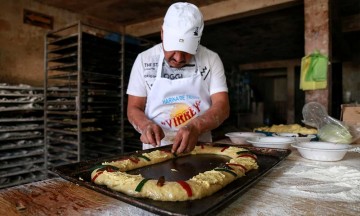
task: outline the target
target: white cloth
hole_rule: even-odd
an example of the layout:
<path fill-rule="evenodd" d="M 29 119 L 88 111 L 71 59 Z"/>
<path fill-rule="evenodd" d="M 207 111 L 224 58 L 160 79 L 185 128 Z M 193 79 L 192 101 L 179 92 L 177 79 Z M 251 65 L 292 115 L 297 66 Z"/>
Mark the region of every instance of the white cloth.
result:
<path fill-rule="evenodd" d="M 167 66 L 164 60 L 163 51 L 160 44 L 138 55 L 133 67 L 130 77 L 127 94 L 142 97 L 147 97 L 147 102 L 145 112 L 146 116 L 151 119 L 163 128 L 166 136 L 161 142 L 161 145 L 165 145 L 172 144 L 177 131 L 180 127 L 184 126 L 187 122 L 206 111 L 211 105 L 211 94 L 228 91 L 222 62 L 217 54 L 201 46 L 198 52 L 189 66 L 182 68 L 180 72 L 186 73 L 189 75 L 175 79 L 162 78 L 163 70 L 163 66 Z M 211 133 L 209 132 L 199 136 L 199 141 L 207 142 L 211 142 Z M 151 145 L 143 145 L 143 149 L 151 148 Z M 170 73 L 165 72 L 165 75 Z"/>

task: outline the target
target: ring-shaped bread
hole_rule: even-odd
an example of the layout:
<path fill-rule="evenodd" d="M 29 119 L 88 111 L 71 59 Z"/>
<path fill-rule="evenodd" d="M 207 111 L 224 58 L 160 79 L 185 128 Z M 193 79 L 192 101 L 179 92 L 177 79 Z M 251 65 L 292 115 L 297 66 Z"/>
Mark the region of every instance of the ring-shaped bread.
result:
<path fill-rule="evenodd" d="M 102 163 L 102 166 L 96 168 L 92 171 L 91 178 L 94 183 L 100 185 L 104 185 L 113 190 L 135 197 L 149 198 L 154 200 L 167 201 L 182 201 L 198 199 L 211 195 L 236 179 L 244 176 L 246 172 L 258 168 L 257 157 L 246 149 L 244 148 L 230 146 L 224 147 L 218 147 L 207 145 L 201 145 L 196 147 L 192 152 L 180 155 L 176 155 L 168 151 L 156 150 L 136 156 L 131 156 L 127 158 L 115 161 Z M 164 181 L 164 179 L 147 179 L 140 175 L 132 175 L 125 172 L 127 171 L 162 162 L 172 159 L 176 157 L 185 156 L 190 154 L 212 154 L 228 156 L 231 159 L 224 166 L 215 168 L 206 172 L 200 173 L 185 181 Z"/>

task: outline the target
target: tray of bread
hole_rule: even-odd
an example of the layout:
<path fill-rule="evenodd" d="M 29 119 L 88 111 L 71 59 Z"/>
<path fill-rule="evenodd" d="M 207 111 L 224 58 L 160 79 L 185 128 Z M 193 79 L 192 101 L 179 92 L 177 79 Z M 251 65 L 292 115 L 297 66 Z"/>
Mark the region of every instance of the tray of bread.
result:
<path fill-rule="evenodd" d="M 281 124 L 278 125 L 266 126 L 255 128 L 254 127 L 254 132 L 263 133 L 268 136 L 272 136 L 275 133 L 295 133 L 301 136 L 312 135 L 317 134 L 317 129 L 313 128 L 305 127 L 298 124 L 289 124 L 287 125 Z"/>
<path fill-rule="evenodd" d="M 86 161 L 55 167 L 54 171 L 61 177 L 77 184 L 83 186 L 159 215 L 209 215 L 220 211 L 235 199 L 241 196 L 255 183 L 291 153 L 290 149 L 278 149 L 234 146 L 216 143 L 199 143 L 192 152 L 178 155 L 171 152 L 171 146 L 166 146 L 114 156 Z"/>

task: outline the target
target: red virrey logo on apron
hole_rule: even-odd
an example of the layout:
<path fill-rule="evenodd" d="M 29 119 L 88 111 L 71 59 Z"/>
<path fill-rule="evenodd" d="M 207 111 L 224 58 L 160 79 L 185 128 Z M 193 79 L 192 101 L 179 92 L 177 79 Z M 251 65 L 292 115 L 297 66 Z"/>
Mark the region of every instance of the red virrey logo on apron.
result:
<path fill-rule="evenodd" d="M 200 113 L 200 105 L 201 101 L 197 100 L 192 106 L 188 106 L 187 104 L 179 104 L 175 105 L 173 109 L 171 111 L 170 118 L 166 120 L 161 122 L 162 125 L 166 125 L 170 128 L 176 127 L 180 126 L 184 124 L 195 116 L 196 116 L 196 114 Z"/>

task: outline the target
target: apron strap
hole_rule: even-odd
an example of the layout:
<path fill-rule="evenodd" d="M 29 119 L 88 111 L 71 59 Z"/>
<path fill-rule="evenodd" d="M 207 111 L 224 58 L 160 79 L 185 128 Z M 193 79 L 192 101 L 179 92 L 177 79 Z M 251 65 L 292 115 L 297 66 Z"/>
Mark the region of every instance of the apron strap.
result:
<path fill-rule="evenodd" d="M 161 50 L 158 62 L 157 72 L 156 79 L 161 78 L 162 69 L 163 65 L 164 57 L 164 52 L 165 51 Z"/>

